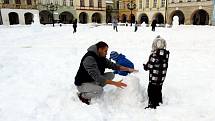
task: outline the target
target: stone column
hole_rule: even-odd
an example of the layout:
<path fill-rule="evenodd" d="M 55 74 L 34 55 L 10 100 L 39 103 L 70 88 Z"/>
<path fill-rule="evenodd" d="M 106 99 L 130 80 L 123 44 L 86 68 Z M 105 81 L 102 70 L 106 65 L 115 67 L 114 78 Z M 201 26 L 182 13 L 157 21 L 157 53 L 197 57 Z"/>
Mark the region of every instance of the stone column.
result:
<path fill-rule="evenodd" d="M 25 25 L 25 19 L 24 12 L 18 11 L 20 12 L 16 12 L 18 13 L 19 24 L 21 25 Z"/>

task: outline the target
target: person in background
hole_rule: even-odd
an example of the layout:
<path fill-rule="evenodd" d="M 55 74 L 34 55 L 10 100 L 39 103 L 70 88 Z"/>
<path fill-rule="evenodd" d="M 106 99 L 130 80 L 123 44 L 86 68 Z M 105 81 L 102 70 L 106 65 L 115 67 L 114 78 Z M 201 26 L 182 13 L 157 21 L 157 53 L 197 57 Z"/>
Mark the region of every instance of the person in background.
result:
<path fill-rule="evenodd" d="M 73 32 L 74 34 L 77 30 L 77 20 L 76 18 L 73 22 Z"/>
<path fill-rule="evenodd" d="M 154 19 L 152 22 L 151 27 L 152 25 L 152 31 L 155 31 L 155 26 L 156 28 L 157 21 Z"/>
<path fill-rule="evenodd" d="M 115 32 L 118 32 L 117 25 L 118 27 L 118 23 L 116 19 L 114 19 L 113 22 L 113 29 L 117 31 Z"/>
<path fill-rule="evenodd" d="M 133 32 L 136 32 L 138 28 L 138 24 L 136 20 L 135 23 L 135 31 Z"/>

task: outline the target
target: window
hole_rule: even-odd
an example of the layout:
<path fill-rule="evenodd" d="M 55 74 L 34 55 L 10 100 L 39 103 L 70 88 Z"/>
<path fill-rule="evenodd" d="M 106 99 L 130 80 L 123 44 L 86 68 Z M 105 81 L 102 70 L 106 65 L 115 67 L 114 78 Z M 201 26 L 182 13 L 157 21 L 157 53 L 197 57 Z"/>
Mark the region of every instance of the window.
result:
<path fill-rule="evenodd" d="M 201 0 L 197 0 L 197 2 L 201 2 Z"/>
<path fill-rule="evenodd" d="M 153 7 L 154 8 L 156 8 L 157 4 L 157 0 L 154 0 Z"/>
<path fill-rule="evenodd" d="M 63 6 L 66 6 L 66 0 L 63 0 Z"/>
<path fill-rule="evenodd" d="M 142 0 L 139 0 L 139 9 L 142 9 Z"/>
<path fill-rule="evenodd" d="M 161 7 L 165 7 L 165 4 L 166 0 L 162 0 L 161 3 Z"/>
<path fill-rule="evenodd" d="M 112 6 L 108 5 L 107 8 L 107 10 L 112 10 Z"/>
<path fill-rule="evenodd" d="M 70 6 L 75 6 L 73 4 L 73 0 L 70 0 Z"/>
<path fill-rule="evenodd" d="M 122 5 L 123 6 L 121 1 L 120 4 L 118 0 L 119 5 L 119 9 L 122 9 Z"/>
<path fill-rule="evenodd" d="M 102 0 L 98 0 L 98 7 L 101 8 L 102 8 Z"/>
<path fill-rule="evenodd" d="M 149 0 L 146 0 L 146 8 L 149 8 Z"/>
<path fill-rule="evenodd" d="M 112 6 L 108 5 L 106 8 L 106 9 L 109 14 L 112 10 Z"/>
<path fill-rule="evenodd" d="M 85 6 L 84 1 L 85 0 L 80 0 L 80 6 L 83 7 Z"/>
<path fill-rule="evenodd" d="M 94 7 L 94 3 L 93 0 L 89 0 L 89 5 L 90 7 Z"/>
<path fill-rule="evenodd" d="M 17 4 L 21 4 L 21 1 L 19 0 L 15 0 L 16 5 Z"/>
<path fill-rule="evenodd" d="M 27 5 L 32 5 L 32 1 L 31 0 L 27 0 Z"/>
<path fill-rule="evenodd" d="M 9 4 L 9 0 L 4 0 L 4 4 Z"/>

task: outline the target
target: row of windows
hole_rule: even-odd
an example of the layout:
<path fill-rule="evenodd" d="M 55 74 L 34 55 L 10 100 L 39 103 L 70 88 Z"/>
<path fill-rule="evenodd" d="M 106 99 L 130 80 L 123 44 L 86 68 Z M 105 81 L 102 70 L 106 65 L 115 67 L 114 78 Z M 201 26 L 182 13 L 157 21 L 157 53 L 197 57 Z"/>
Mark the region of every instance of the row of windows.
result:
<path fill-rule="evenodd" d="M 181 0 L 172 0 L 171 3 L 175 3 L 180 2 L 178 3 L 187 2 L 185 1 L 190 2 L 197 2 L 208 1 L 212 1 L 210 0 L 185 0 L 187 1 Z"/>
<path fill-rule="evenodd" d="M 54 4 L 62 6 L 74 6 L 74 1 L 76 0 L 35 0 L 33 1 L 38 1 L 39 4 L 44 4 L 42 5 L 47 4 L 54 3 Z"/>
<path fill-rule="evenodd" d="M 74 0 L 69 0 L 69 4 L 67 1 L 68 0 L 63 0 L 63 5 L 65 6 L 69 5 L 67 6 L 74 6 L 73 1 Z"/>
<path fill-rule="evenodd" d="M 27 0 L 25 1 L 28 5 L 32 5 L 32 0 Z M 3 0 L 3 3 L 6 4 L 10 4 L 10 0 Z M 21 0 L 15 0 L 15 4 L 21 4 Z"/>
<path fill-rule="evenodd" d="M 66 5 L 70 4 L 68 5 L 73 6 L 74 5 L 73 2 L 75 0 L 69 0 L 69 2 L 68 4 L 68 0 L 63 0 L 62 3 L 65 7 Z M 81 7 L 85 7 L 85 1 L 87 0 L 80 0 L 80 5 Z M 94 7 L 94 0 L 89 0 L 89 7 Z M 98 0 L 98 7 L 101 8 L 102 8 L 102 0 Z M 3 3 L 6 4 L 10 4 L 11 3 L 10 0 L 3 0 Z M 26 0 L 26 3 L 29 5 L 31 5 L 33 0 Z M 21 4 L 21 0 L 15 0 L 15 4 Z M 42 0 L 40 0 L 39 3 L 44 3 L 44 1 Z"/>
<path fill-rule="evenodd" d="M 158 1 L 156 0 L 154 0 L 153 4 L 153 8 L 156 8 L 158 4 Z M 142 0 L 139 0 L 139 9 L 142 9 L 143 7 L 143 5 Z M 161 2 L 161 6 L 159 7 L 164 7 L 165 5 L 165 0 L 162 0 Z M 146 0 L 146 6 L 144 7 L 149 8 L 149 0 Z"/>
<path fill-rule="evenodd" d="M 28 4 L 26 5 L 32 5 L 33 1 L 34 1 L 35 4 L 36 0 L 25 0 L 27 1 L 19 0 L 15 0 L 15 2 L 14 0 L 15 4 L 21 4 L 21 1 L 23 4 L 23 2 Z M 70 1 L 66 0 L 63 0 L 62 3 L 64 6 L 68 5 L 69 6 L 73 6 L 74 5 L 73 2 L 75 0 L 68 0 Z M 3 3 L 6 4 L 11 4 L 13 3 L 9 0 L 3 0 Z M 42 0 L 40 0 L 39 3 L 42 3 Z M 46 2 L 47 2 L 47 1 L 46 0 Z"/>
<path fill-rule="evenodd" d="M 153 8 L 156 8 L 158 4 L 158 0 L 154 0 L 153 4 Z M 139 9 L 142 9 L 143 8 L 143 4 L 142 0 L 139 0 Z M 159 7 L 164 7 L 165 5 L 165 0 L 161 0 L 161 6 Z M 146 6 L 144 7 L 149 8 L 149 0 L 146 0 Z"/>
<path fill-rule="evenodd" d="M 89 7 L 94 7 L 94 0 L 89 0 Z M 80 5 L 81 7 L 85 7 L 85 0 L 80 0 Z M 98 7 L 101 8 L 102 8 L 102 0 L 98 0 Z"/>
<path fill-rule="evenodd" d="M 126 2 L 122 2 L 120 5 L 120 9 L 126 9 L 127 7 L 127 3 Z M 142 9 L 144 5 L 143 4 L 142 0 L 139 0 L 139 9 Z M 153 4 L 153 8 L 156 8 L 158 4 L 158 0 L 154 0 Z M 165 5 L 165 0 L 161 0 L 161 7 L 164 7 Z M 144 7 L 149 8 L 149 0 L 146 0 L 146 6 Z"/>
<path fill-rule="evenodd" d="M 158 2 L 157 1 L 159 0 L 154 0 L 153 3 L 153 8 L 154 8 L 158 7 Z M 144 5 L 143 6 L 143 1 L 141 0 L 139 0 L 139 9 L 142 9 Z M 173 0 L 169 3 L 177 3 L 177 2 L 181 3 L 184 1 L 182 0 Z M 145 7 L 145 8 L 149 8 L 149 0 L 146 0 Z M 165 0 L 161 0 L 161 6 L 160 7 L 165 7 Z M 200 2 L 204 0 L 202 0 L 195 0 L 195 2 Z M 187 2 L 190 2 L 194 0 L 192 0 L 187 0 Z M 210 0 L 205 0 L 208 1 L 212 1 Z"/>

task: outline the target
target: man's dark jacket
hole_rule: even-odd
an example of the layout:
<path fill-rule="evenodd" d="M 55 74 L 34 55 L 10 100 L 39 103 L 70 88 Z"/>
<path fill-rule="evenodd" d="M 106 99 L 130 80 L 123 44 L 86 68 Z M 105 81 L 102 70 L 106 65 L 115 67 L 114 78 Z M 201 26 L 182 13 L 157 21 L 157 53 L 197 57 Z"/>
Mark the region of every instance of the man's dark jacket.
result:
<path fill-rule="evenodd" d="M 82 83 L 92 82 L 98 84 L 96 85 L 104 86 L 106 81 L 103 75 L 105 71 L 106 68 L 113 69 L 113 70 L 117 70 L 118 67 L 119 69 L 119 65 L 116 64 L 107 59 L 108 58 L 103 57 L 99 57 L 96 45 L 92 45 L 92 46 L 88 48 L 88 52 L 85 54 L 81 60 L 80 66 L 78 71 L 75 77 L 75 85 L 77 86 L 81 86 Z"/>

